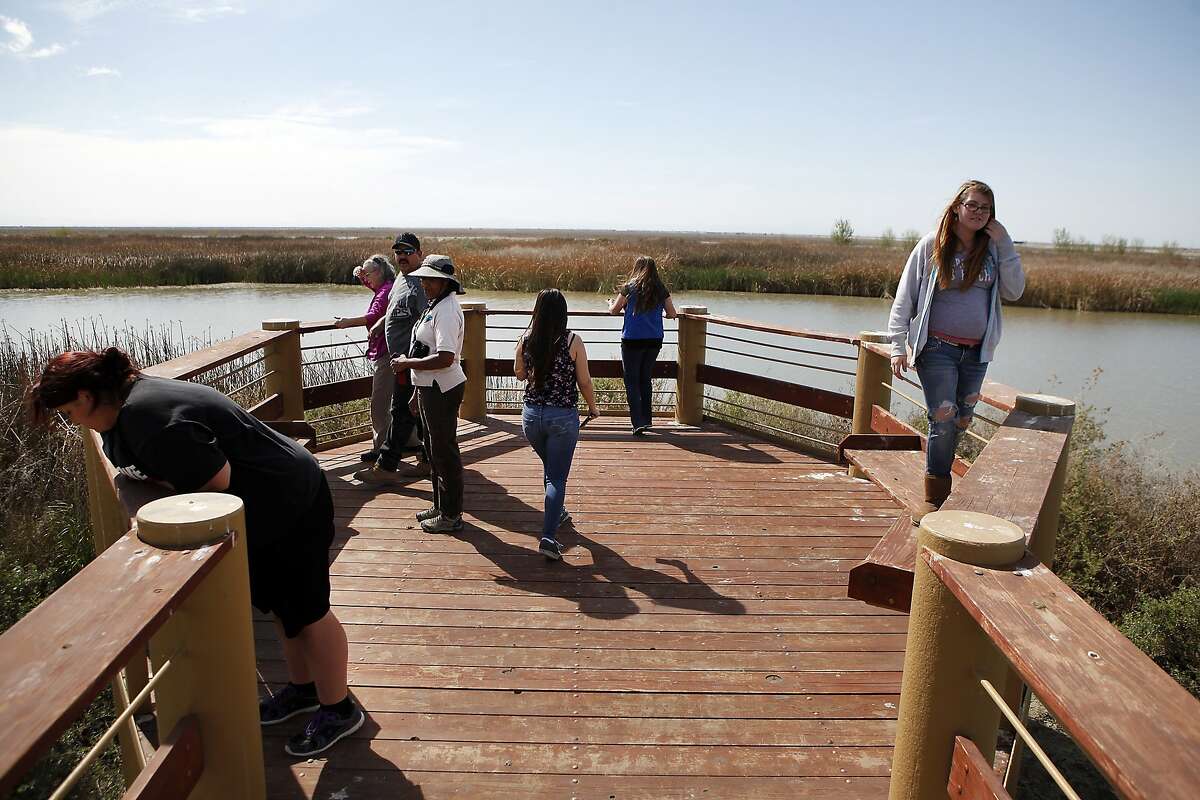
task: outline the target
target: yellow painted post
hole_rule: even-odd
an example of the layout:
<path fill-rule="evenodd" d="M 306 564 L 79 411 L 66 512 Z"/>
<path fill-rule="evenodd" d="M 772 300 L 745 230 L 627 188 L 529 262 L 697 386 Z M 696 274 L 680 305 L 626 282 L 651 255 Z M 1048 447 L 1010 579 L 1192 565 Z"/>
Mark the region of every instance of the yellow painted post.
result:
<path fill-rule="evenodd" d="M 264 382 L 267 396 L 276 393 L 281 395 L 283 406 L 280 419 L 289 420 L 300 420 L 304 418 L 301 346 L 298 319 L 271 319 L 262 321 L 262 329 L 266 331 L 295 331 L 292 335 L 277 339 L 264 347 L 265 360 L 264 364 L 268 376 Z"/>
<path fill-rule="evenodd" d="M 858 334 L 860 340 L 855 385 L 855 393 L 851 432 L 855 434 L 871 433 L 872 407 L 877 405 L 886 410 L 890 409 L 891 392 L 884 386 L 890 387 L 893 379 L 889 358 L 874 352 L 862 344 L 869 343 L 890 345 L 891 339 L 887 333 L 863 331 Z M 848 472 L 851 477 L 865 478 L 866 476 L 858 467 L 851 465 Z"/>
<path fill-rule="evenodd" d="M 474 421 L 483 421 L 487 415 L 486 399 L 486 303 L 481 301 L 460 302 L 464 314 L 465 326 L 463 352 L 463 364 L 467 379 L 464 397 L 460 410 L 460 417 L 465 420 Z"/>
<path fill-rule="evenodd" d="M 1032 553 L 1049 568 L 1053 567 L 1057 533 L 1063 492 L 1066 484 L 1069 458 L 1069 440 L 1057 464 L 1041 510 L 1028 544 Z M 1017 394 L 1014 409 L 1034 416 L 1047 417 L 1075 417 L 1075 404 L 1072 400 L 1045 394 Z"/>
<path fill-rule="evenodd" d="M 131 525 L 124 508 L 112 487 L 104 462 L 105 457 L 100 449 L 99 435 L 87 429 L 82 429 L 89 510 L 95 552 L 97 556 L 128 531 Z M 112 687 L 118 713 L 128 707 L 130 698 L 142 690 L 148 681 L 148 665 L 144 648 L 135 654 L 128 665 L 113 680 Z M 146 756 L 141 747 L 135 721 L 132 716 L 118 731 L 117 737 L 120 750 L 123 778 L 128 788 L 146 766 Z"/>
<path fill-rule="evenodd" d="M 980 678 L 1002 685 L 1009 665 L 981 629 L 919 556 L 915 571 L 889 795 L 889 800 L 945 800 L 955 735 L 964 735 L 974 741 L 989 764 L 994 755 L 994 742 L 1001 714 L 979 684 Z M 918 534 L 918 553 L 925 549 L 957 561 L 987 569 L 1012 565 L 1023 557 L 1025 536 L 1015 524 L 987 514 L 963 511 L 937 511 L 922 517 Z"/>
<path fill-rule="evenodd" d="M 251 623 L 244 508 L 241 499 L 228 494 L 196 493 L 163 498 L 144 505 L 137 514 L 138 535 L 147 545 L 172 550 L 192 550 L 230 539 L 232 546 L 151 640 L 151 657 L 156 669 L 169 659 L 171 670 L 155 690 L 159 731 L 170 732 L 183 717 L 193 713 L 200 721 L 205 765 L 200 781 L 189 796 L 190 800 L 260 800 L 266 796 L 261 732 L 258 713 L 255 652 Z"/>
<path fill-rule="evenodd" d="M 685 314 L 708 314 L 707 306 L 691 305 L 678 307 L 678 329 L 676 399 L 675 415 L 677 422 L 687 425 L 699 425 L 703 419 L 703 383 L 698 380 L 698 367 L 705 363 L 707 320 L 688 318 Z"/>

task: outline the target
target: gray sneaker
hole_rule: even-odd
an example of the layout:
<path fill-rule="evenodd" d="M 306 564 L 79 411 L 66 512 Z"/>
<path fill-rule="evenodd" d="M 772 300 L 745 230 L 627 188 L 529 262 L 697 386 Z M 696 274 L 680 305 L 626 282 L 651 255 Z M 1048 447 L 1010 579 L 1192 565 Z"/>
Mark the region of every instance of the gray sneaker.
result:
<path fill-rule="evenodd" d="M 421 522 L 421 528 L 425 531 L 431 533 L 450 533 L 462 530 L 463 526 L 461 515 L 456 517 L 448 517 L 441 514 L 433 518 L 425 520 Z"/>
<path fill-rule="evenodd" d="M 305 758 L 313 756 L 325 751 L 338 741 L 356 732 L 365 723 L 365 714 L 356 704 L 350 716 L 342 717 L 331 711 L 319 710 L 302 732 L 290 738 L 284 749 L 289 755 Z"/>
<path fill-rule="evenodd" d="M 439 509 L 433 506 L 432 506 L 427 509 L 416 514 L 415 517 L 418 521 L 423 522 L 434 519 L 440 515 Z"/>
<path fill-rule="evenodd" d="M 376 463 L 370 467 L 358 470 L 353 474 L 354 478 L 365 483 L 376 484 L 385 484 L 406 483 L 412 481 L 413 477 L 397 470 L 387 469 Z"/>

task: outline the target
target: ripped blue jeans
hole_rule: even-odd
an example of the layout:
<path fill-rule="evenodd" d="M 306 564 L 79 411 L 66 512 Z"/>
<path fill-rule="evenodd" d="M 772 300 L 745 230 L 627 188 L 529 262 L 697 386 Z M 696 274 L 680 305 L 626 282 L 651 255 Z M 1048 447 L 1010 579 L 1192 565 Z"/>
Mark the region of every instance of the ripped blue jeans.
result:
<path fill-rule="evenodd" d="M 926 473 L 933 476 L 949 477 L 961 431 L 969 427 L 989 363 L 979 361 L 980 348 L 960 345 L 930 337 L 917 358 L 914 365 L 921 382 L 928 410 L 929 432 L 926 455 Z"/>

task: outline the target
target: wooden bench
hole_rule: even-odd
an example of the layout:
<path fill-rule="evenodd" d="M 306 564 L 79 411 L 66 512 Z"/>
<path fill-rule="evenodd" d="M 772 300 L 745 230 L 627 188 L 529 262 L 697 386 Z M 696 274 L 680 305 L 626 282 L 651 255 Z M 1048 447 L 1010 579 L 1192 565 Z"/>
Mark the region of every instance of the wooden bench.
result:
<path fill-rule="evenodd" d="M 1029 540 L 1036 535 L 1035 527 L 1041 513 L 1054 470 L 1067 448 L 1073 417 L 1036 417 L 1016 410 L 1009 415 L 967 474 L 959 479 L 942 509 L 979 511 L 1017 523 Z M 913 577 L 917 554 L 916 531 L 908 514 L 897 520 L 863 562 L 851 569 L 848 581 L 848 596 L 879 607 L 907 611 L 910 607 Z M 846 459 L 863 469 L 873 481 L 901 503 L 913 497 L 923 500 L 923 485 L 924 461 L 921 453 L 845 450 Z"/>

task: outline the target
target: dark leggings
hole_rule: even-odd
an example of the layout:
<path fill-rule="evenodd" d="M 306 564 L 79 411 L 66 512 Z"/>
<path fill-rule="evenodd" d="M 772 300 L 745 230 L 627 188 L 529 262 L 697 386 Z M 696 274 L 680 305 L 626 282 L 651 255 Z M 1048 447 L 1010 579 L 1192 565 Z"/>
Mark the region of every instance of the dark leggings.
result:
<path fill-rule="evenodd" d="M 637 428 L 650 425 L 652 421 L 652 375 L 658 354 L 662 346 L 662 339 L 623 339 L 621 345 L 623 368 L 623 377 L 630 413 L 632 428 Z"/>
<path fill-rule="evenodd" d="M 457 437 L 458 412 L 465 393 L 465 382 L 443 393 L 435 382 L 432 387 L 418 386 L 419 407 L 425 434 L 425 445 L 429 458 L 433 488 L 433 504 L 444 517 L 459 517 L 463 509 L 463 469 Z"/>

